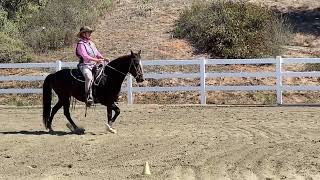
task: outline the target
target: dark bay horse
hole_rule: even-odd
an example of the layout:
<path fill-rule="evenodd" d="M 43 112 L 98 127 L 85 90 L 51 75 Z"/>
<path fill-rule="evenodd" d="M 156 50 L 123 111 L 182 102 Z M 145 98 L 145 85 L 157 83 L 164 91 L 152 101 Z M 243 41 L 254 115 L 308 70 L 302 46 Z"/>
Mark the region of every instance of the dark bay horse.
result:
<path fill-rule="evenodd" d="M 116 132 L 112 129 L 112 125 L 120 113 L 120 110 L 115 103 L 117 101 L 121 88 L 121 86 L 127 74 L 129 73 L 135 78 L 138 83 L 144 81 L 143 72 L 143 68 L 141 62 L 141 50 L 137 53 L 131 52 L 131 54 L 120 57 L 112 61 L 105 66 L 100 77 L 99 84 L 94 84 L 94 97 L 95 103 L 99 103 L 107 107 L 107 117 L 108 121 L 106 124 L 107 129 L 111 132 Z M 71 96 L 84 103 L 86 98 L 84 89 L 84 82 L 76 79 L 72 73 L 75 70 L 67 69 L 63 69 L 47 76 L 44 81 L 43 86 L 43 122 L 45 126 L 51 133 L 53 132 L 52 125 L 52 121 L 54 116 L 61 107 L 63 107 L 65 117 L 67 118 L 70 123 L 68 127 L 76 133 L 80 134 L 84 134 L 84 129 L 77 126 L 71 118 L 69 111 Z M 58 97 L 58 102 L 51 110 L 52 88 Z M 115 112 L 112 118 L 112 111 Z"/>

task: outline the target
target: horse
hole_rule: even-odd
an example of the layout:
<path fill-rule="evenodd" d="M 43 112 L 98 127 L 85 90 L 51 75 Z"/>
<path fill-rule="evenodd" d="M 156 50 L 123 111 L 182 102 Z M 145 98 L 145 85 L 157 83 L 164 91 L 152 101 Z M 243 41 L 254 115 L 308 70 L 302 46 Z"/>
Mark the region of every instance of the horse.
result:
<path fill-rule="evenodd" d="M 103 67 L 101 75 L 98 84 L 93 83 L 93 96 L 95 103 L 99 103 L 107 107 L 107 122 L 105 123 L 107 130 L 113 133 L 117 132 L 111 127 L 120 113 L 120 108 L 115 104 L 117 103 L 122 84 L 127 74 L 130 73 L 136 80 L 139 84 L 144 81 L 143 68 L 141 62 L 141 50 L 137 53 L 132 52 L 128 55 L 125 55 L 111 61 Z M 54 116 L 61 107 L 63 107 L 64 115 L 70 123 L 67 125 L 70 130 L 77 134 L 84 134 L 85 129 L 77 126 L 72 119 L 69 111 L 71 98 L 72 97 L 82 102 L 86 102 L 86 98 L 84 85 L 84 81 L 79 81 L 79 79 L 75 78 L 74 71 L 76 71 L 82 75 L 79 69 L 63 69 L 48 75 L 45 79 L 43 85 L 43 123 L 45 127 L 50 133 L 54 133 L 52 127 L 52 123 Z M 57 94 L 58 101 L 51 110 L 52 90 Z M 112 111 L 114 111 L 114 115 L 112 116 Z"/>

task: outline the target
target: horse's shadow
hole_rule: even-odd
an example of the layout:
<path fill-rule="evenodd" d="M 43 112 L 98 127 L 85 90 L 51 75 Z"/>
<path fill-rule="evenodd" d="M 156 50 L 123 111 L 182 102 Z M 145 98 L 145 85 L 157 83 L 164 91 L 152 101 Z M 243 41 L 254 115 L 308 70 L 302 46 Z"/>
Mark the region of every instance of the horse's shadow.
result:
<path fill-rule="evenodd" d="M 74 134 L 73 132 L 57 131 L 52 132 L 44 131 L 5 131 L 1 132 L 0 130 L 0 134 L 5 134 L 5 135 L 9 134 L 13 134 L 18 135 L 16 134 L 29 135 L 54 135 L 59 136 L 70 135 Z"/>
<path fill-rule="evenodd" d="M 319 32 L 320 24 L 320 8 L 316 8 L 312 9 L 306 6 L 305 6 L 297 8 L 291 7 L 286 11 L 288 12 L 281 12 L 280 10 L 274 9 L 274 12 L 278 14 L 283 16 L 291 26 L 294 33 L 298 33 L 309 34 L 317 36 L 320 36 L 320 30 Z"/>

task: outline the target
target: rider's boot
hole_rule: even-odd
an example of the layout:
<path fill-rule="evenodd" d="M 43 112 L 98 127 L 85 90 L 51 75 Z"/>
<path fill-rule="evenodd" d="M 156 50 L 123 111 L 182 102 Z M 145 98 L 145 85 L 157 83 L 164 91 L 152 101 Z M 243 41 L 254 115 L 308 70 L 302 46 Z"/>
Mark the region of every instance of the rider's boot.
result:
<path fill-rule="evenodd" d="M 88 94 L 87 92 L 86 101 L 86 106 L 89 107 L 93 105 L 94 103 L 93 99 L 92 94 L 90 91 Z"/>

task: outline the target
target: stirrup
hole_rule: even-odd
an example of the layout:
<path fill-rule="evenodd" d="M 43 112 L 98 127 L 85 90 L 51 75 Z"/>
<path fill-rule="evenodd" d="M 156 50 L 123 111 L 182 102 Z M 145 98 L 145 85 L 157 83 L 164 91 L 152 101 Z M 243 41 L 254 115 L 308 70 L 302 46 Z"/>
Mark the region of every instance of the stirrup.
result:
<path fill-rule="evenodd" d="M 89 107 L 93 105 L 94 103 L 93 99 L 94 98 L 88 97 L 86 101 L 86 106 Z"/>

